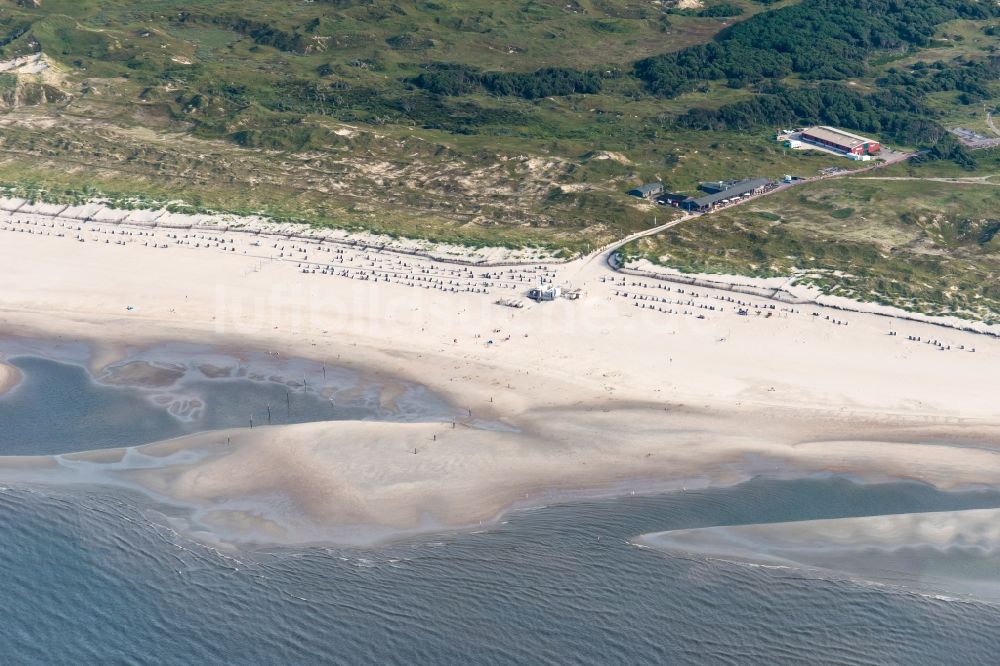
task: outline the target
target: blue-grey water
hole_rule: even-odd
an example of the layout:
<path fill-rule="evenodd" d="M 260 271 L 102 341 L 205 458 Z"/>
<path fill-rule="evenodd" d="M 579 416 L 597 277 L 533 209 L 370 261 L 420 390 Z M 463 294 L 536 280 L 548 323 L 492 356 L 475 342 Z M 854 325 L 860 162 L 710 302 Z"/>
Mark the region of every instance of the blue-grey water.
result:
<path fill-rule="evenodd" d="M 321 394 L 323 387 L 320 366 L 313 367 L 314 387 L 292 386 L 277 376 L 257 380 L 246 376 L 208 378 L 198 373 L 185 372 L 167 387 L 143 388 L 98 383 L 83 366 L 36 356 L 20 356 L 8 361 L 22 372 L 24 379 L 9 395 L 0 398 L 0 455 L 41 455 L 134 445 L 209 430 L 249 426 L 251 418 L 256 425 L 298 423 L 313 421 L 400 417 L 410 403 L 419 403 L 424 418 L 449 418 L 454 412 L 420 386 L 408 386 L 392 414 L 380 405 L 376 388 L 369 385 L 353 391 L 336 391 L 329 398 Z M 328 371 L 328 383 L 332 383 L 333 370 Z"/>
<path fill-rule="evenodd" d="M 993 664 L 1000 649 L 1000 608 L 975 602 L 946 600 L 866 584 L 805 577 L 801 573 L 671 556 L 627 544 L 635 534 L 664 529 L 767 520 L 996 505 L 997 493 L 945 494 L 913 483 L 867 486 L 831 479 L 802 481 L 754 481 L 733 488 L 557 506 L 512 515 L 506 523 L 480 533 L 442 535 L 371 550 L 310 549 L 244 553 L 234 557 L 219 555 L 158 526 L 155 515 L 132 498 L 100 492 L 11 489 L 0 493 L 0 571 L 4 571 L 0 609 L 0 654 L 11 664 L 624 664 Z"/>
<path fill-rule="evenodd" d="M 218 552 L 172 531 L 150 501 L 116 489 L 17 485 L 0 488 L 0 664 L 767 664 L 994 664 L 1000 651 L 1000 605 L 943 598 L 895 587 L 659 552 L 629 544 L 639 534 L 682 528 L 1000 506 L 1000 492 L 942 492 L 917 483 L 861 484 L 834 477 L 793 481 L 758 479 L 733 487 L 610 500 L 573 502 L 513 513 L 503 522 L 482 531 L 439 534 L 370 549 L 318 548 Z M 43 448 L 88 448 L 76 444 L 157 439 L 175 427 L 143 394 L 100 386 L 68 367 L 21 359 L 26 382 L 0 401 L 0 447 L 5 453 Z M 46 438 L 38 438 L 22 410 L 44 419 L 37 406 L 19 401 L 45 394 L 67 409 L 80 390 L 83 400 L 71 417 L 50 412 Z M 203 390 L 206 405 L 219 405 L 209 393 L 232 389 L 222 382 Z M 208 406 L 198 423 L 226 422 Z M 21 418 L 16 429 L 6 429 L 10 418 Z M 95 409 L 102 418 L 83 421 Z"/>

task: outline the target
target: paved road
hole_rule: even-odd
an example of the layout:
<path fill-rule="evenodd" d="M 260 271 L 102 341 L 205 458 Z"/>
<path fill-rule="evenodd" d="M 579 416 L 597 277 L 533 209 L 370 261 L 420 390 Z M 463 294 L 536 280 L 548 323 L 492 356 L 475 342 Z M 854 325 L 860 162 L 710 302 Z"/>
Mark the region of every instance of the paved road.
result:
<path fill-rule="evenodd" d="M 993 174 L 989 175 L 972 177 L 918 177 L 872 176 L 866 177 L 866 180 L 889 181 L 915 181 L 938 182 L 956 184 L 976 184 L 996 186 L 1000 185 L 1000 183 L 989 180 L 999 174 Z"/>
<path fill-rule="evenodd" d="M 667 222 L 629 235 L 597 250 L 575 261 L 567 263 L 563 267 L 561 278 L 575 288 L 582 288 L 586 282 L 598 274 L 610 272 L 609 260 L 613 253 L 628 243 L 634 240 L 659 233 L 689 220 L 704 215 L 688 213 L 679 218 L 674 219 Z"/>
<path fill-rule="evenodd" d="M 783 183 L 771 190 L 743 201 L 712 211 L 694 214 L 689 213 L 660 225 L 631 234 L 578 259 L 563 265 L 558 271 L 560 281 L 575 288 L 584 288 L 591 279 L 613 271 L 609 262 L 613 254 L 623 246 L 637 239 L 659 233 L 695 218 L 702 217 L 756 200 L 788 189 L 797 185 L 851 176 L 881 168 L 903 161 L 918 153 L 892 153 L 888 161 L 860 169 L 835 173 L 788 183 Z"/>

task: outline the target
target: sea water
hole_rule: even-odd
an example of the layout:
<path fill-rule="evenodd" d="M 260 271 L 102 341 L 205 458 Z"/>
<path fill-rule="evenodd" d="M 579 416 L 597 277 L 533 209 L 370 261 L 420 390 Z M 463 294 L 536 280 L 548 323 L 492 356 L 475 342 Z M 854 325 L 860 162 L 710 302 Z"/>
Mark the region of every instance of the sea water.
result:
<path fill-rule="evenodd" d="M 37 356 L 18 356 L 6 361 L 20 370 L 24 379 L 7 396 L 0 396 L 0 455 L 45 455 L 135 445 L 208 430 L 266 425 L 353 419 L 452 419 L 457 412 L 419 385 L 404 384 L 390 409 L 380 402 L 379 388 L 341 370 L 313 364 L 304 371 L 300 363 L 289 362 L 280 367 L 256 368 L 253 363 L 234 364 L 233 376 L 207 377 L 191 367 L 165 362 L 160 365 L 176 370 L 177 379 L 165 386 L 149 387 L 122 386 L 96 380 L 83 365 Z M 294 364 L 296 382 L 288 378 Z M 300 378 L 308 371 L 310 378 Z"/>
<path fill-rule="evenodd" d="M 795 481 L 753 481 L 732 488 L 595 502 L 579 502 L 512 514 L 504 523 L 480 532 L 443 534 L 372 549 L 309 548 L 218 553 L 171 531 L 139 499 L 104 491 L 10 488 L 0 492 L 0 571 L 4 571 L 0 609 L 0 655 L 11 664 L 628 664 L 992 664 L 1000 648 L 1000 607 L 975 601 L 940 598 L 858 581 L 816 578 L 799 572 L 665 554 L 629 544 L 634 535 L 660 529 L 873 512 L 996 505 L 996 493 L 946 494 L 913 483 L 864 486 L 837 479 Z"/>
<path fill-rule="evenodd" d="M 0 489 L 0 664 L 374 664 L 993 664 L 1000 653 L 1000 605 L 787 567 L 768 567 L 636 546 L 636 536 L 668 530 L 884 514 L 999 507 L 1000 493 L 987 491 L 945 493 L 917 483 L 859 484 L 833 476 L 794 481 L 757 479 L 737 486 L 613 500 L 571 502 L 511 513 L 501 523 L 476 531 L 442 533 L 375 548 L 259 548 L 223 553 L 175 532 L 149 500 L 117 489 L 12 485 Z M 92 439 L 77 419 L 51 414 L 47 439 L 38 440 L 30 423 L 4 432 L 4 449 L 14 451 L 77 446 L 80 442 L 159 438 L 172 427 L 139 390 L 103 395 L 105 388 L 70 368 L 20 362 L 26 383 L 0 401 L 5 416 L 37 408 L 14 400 L 36 390 L 73 396 L 82 390 L 92 409 L 107 410 L 103 435 Z"/>

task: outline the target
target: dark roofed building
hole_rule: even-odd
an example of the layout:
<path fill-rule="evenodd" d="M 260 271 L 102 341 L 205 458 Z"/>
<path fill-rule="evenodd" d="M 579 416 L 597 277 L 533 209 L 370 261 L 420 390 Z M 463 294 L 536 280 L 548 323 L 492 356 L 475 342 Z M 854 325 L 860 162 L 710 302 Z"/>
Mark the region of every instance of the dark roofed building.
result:
<path fill-rule="evenodd" d="M 657 197 L 657 202 L 663 205 L 679 206 L 684 201 L 690 198 L 690 195 L 678 193 L 671 193 L 667 192 Z"/>
<path fill-rule="evenodd" d="M 720 204 L 731 202 L 734 199 L 761 193 L 772 183 L 768 178 L 757 178 L 730 182 L 728 187 L 702 197 L 689 199 L 682 204 L 687 210 L 708 210 Z"/>
<path fill-rule="evenodd" d="M 706 211 L 721 205 L 725 205 L 740 199 L 764 192 L 772 183 L 768 178 L 757 178 L 737 181 L 721 181 L 702 184 L 700 188 L 714 192 L 701 197 L 688 197 L 678 200 L 677 195 L 666 195 L 660 198 L 664 203 L 668 203 L 690 211 Z"/>
<path fill-rule="evenodd" d="M 647 199 L 652 198 L 664 192 L 664 187 L 663 183 L 658 182 L 656 183 L 652 183 L 644 184 L 627 192 L 628 195 Z"/>
<path fill-rule="evenodd" d="M 699 189 L 709 194 L 713 194 L 724 191 L 740 181 L 733 180 L 723 181 L 717 181 L 703 182 L 699 184 Z"/>

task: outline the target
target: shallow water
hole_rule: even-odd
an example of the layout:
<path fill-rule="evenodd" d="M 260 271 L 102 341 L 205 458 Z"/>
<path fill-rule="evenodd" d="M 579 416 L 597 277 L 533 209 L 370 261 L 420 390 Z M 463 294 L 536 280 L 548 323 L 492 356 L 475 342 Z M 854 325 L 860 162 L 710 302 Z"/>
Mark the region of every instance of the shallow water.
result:
<path fill-rule="evenodd" d="M 837 479 L 797 481 L 754 481 L 733 488 L 561 505 L 513 514 L 505 523 L 479 533 L 444 534 L 377 549 L 300 549 L 221 555 L 171 532 L 153 510 L 131 497 L 99 491 L 12 488 L 0 493 L 0 570 L 5 571 L 4 602 L 0 606 L 0 650 L 8 664 L 128 663 L 411 664 L 527 664 L 792 663 L 887 664 L 994 663 L 1000 644 L 1000 606 L 930 597 L 863 583 L 807 577 L 798 572 L 668 555 L 628 544 L 634 535 L 657 530 L 745 522 L 998 505 L 998 493 L 947 494 L 913 483 L 864 486 Z"/>
<path fill-rule="evenodd" d="M 955 595 L 1000 603 L 1000 508 L 953 510 L 744 525 L 731 525 L 669 531 L 640 536 L 637 543 L 681 555 L 796 568 L 815 576 L 837 576 L 882 582 L 932 594 Z"/>
<path fill-rule="evenodd" d="M 23 381 L 0 401 L 0 455 L 42 455 L 135 445 L 207 430 L 249 426 L 251 418 L 256 425 L 354 419 L 411 420 L 452 418 L 456 411 L 418 385 L 403 385 L 388 407 L 380 401 L 381 388 L 349 372 L 289 361 L 272 367 L 229 359 L 231 376 L 207 377 L 193 361 L 183 366 L 165 359 L 158 362 L 178 377 L 165 386 L 125 386 L 96 381 L 82 365 L 36 356 L 17 356 L 7 361 L 22 371 Z"/>
<path fill-rule="evenodd" d="M 793 481 L 759 479 L 734 487 L 565 504 L 512 513 L 506 521 L 481 531 L 426 536 L 379 548 L 262 549 L 220 553 L 174 531 L 151 500 L 113 488 L 12 485 L 0 489 L 0 663 L 23 664 L 613 664 L 888 664 L 995 663 L 1000 649 L 1000 606 L 968 598 L 956 599 L 799 568 L 778 568 L 728 562 L 684 552 L 665 552 L 633 545 L 639 535 L 668 530 L 858 516 L 1000 507 L 1000 492 L 944 493 L 916 483 L 861 485 L 833 477 Z M 323 369 L 324 385 L 314 364 L 243 357 L 237 362 L 206 350 L 176 349 L 134 358 L 157 363 L 154 386 L 121 388 L 97 382 L 83 369 L 84 353 L 74 348 L 56 360 L 17 355 L 26 381 L 0 401 L 0 452 L 49 453 L 151 441 L 197 429 L 241 425 L 242 413 L 295 389 L 295 418 L 439 418 L 450 409 L 419 386 L 396 387 L 388 404 L 380 388 L 348 372 Z M 211 362 L 213 378 L 190 371 Z"/>

